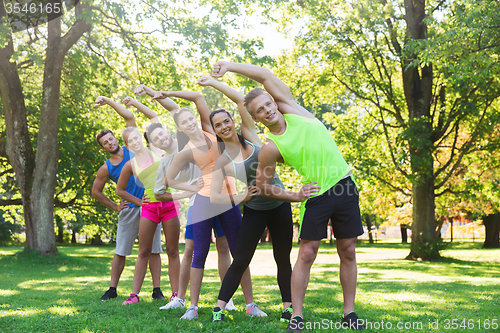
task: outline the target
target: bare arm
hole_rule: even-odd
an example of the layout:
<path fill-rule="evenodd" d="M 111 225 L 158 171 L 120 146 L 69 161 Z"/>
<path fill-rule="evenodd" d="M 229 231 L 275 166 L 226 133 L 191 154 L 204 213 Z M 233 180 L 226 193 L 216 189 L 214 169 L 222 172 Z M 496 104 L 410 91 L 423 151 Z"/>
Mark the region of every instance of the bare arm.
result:
<path fill-rule="evenodd" d="M 151 110 L 151 109 L 133 98 L 129 96 L 128 96 L 123 99 L 122 103 L 126 106 L 133 106 L 142 113 L 149 119 L 151 123 L 159 122 L 158 115 L 155 111 Z"/>
<path fill-rule="evenodd" d="M 204 97 L 200 93 L 191 91 L 158 91 L 153 98 L 155 99 L 169 97 L 176 97 L 184 99 L 195 103 L 197 109 L 200 116 L 201 127 L 205 131 L 215 135 L 211 126 L 209 118 L 211 112 L 206 103 Z"/>
<path fill-rule="evenodd" d="M 290 113 L 299 115 L 308 118 L 315 118 L 312 114 L 304 108 L 296 103 L 290 90 L 289 87 L 278 78 L 269 70 L 255 65 L 240 63 L 235 63 L 223 61 L 218 61 L 214 66 L 212 76 L 216 78 L 222 77 L 227 72 L 234 72 L 245 76 L 264 85 L 265 90 L 271 95 L 274 100 L 278 103 L 280 102 L 289 106 L 289 108 L 281 109 L 279 106 L 279 111 L 283 113 Z"/>
<path fill-rule="evenodd" d="M 109 178 L 108 170 L 106 164 L 104 164 L 98 169 L 96 177 L 93 183 L 92 192 L 92 196 L 101 203 L 108 208 L 115 211 L 120 212 L 125 206 L 128 202 L 124 200 L 121 201 L 120 204 L 117 204 L 112 201 L 102 192 L 106 183 Z"/>
<path fill-rule="evenodd" d="M 241 134 L 247 139 L 258 146 L 262 146 L 262 143 L 260 139 L 257 134 L 256 127 L 255 123 L 246 108 L 243 104 L 244 100 L 244 96 L 239 92 L 223 83 L 216 80 L 210 77 L 203 76 L 199 79 L 197 83 L 202 86 L 210 86 L 218 90 L 233 101 L 237 105 L 238 111 L 240 115 L 242 120 L 241 127 Z"/>
<path fill-rule="evenodd" d="M 129 180 L 133 173 L 131 164 L 128 160 L 123 167 L 119 178 L 117 183 L 116 190 L 117 195 L 126 200 L 141 207 L 144 204 L 148 203 L 148 201 L 143 199 L 149 199 L 145 195 L 142 200 L 125 191 Z"/>
<path fill-rule="evenodd" d="M 173 201 L 191 197 L 191 196 L 195 194 L 197 192 L 185 191 L 183 192 L 178 192 L 174 193 L 166 192 L 162 194 L 156 194 L 155 192 L 155 199 L 161 201 Z"/>
<path fill-rule="evenodd" d="M 277 147 L 273 142 L 268 140 L 264 146 L 261 149 L 259 153 L 259 163 L 257 171 L 257 175 L 256 184 L 260 191 L 261 196 L 281 201 L 290 202 L 301 202 L 312 196 L 316 195 L 319 191 L 320 187 L 314 185 L 317 183 L 310 183 L 302 186 L 298 193 L 286 190 L 271 184 L 275 173 L 276 164 L 282 157 Z"/>
<path fill-rule="evenodd" d="M 102 96 L 98 96 L 96 100 L 94 105 L 95 107 L 99 107 L 104 105 L 108 105 L 112 107 L 122 118 L 124 118 L 127 127 L 137 127 L 133 113 L 129 110 L 123 106 L 107 97 Z"/>
<path fill-rule="evenodd" d="M 199 184 L 191 185 L 175 180 L 175 178 L 186 163 L 194 163 L 193 155 L 190 149 L 184 149 L 176 155 L 171 164 L 169 168 L 165 177 L 165 183 L 167 187 L 175 188 L 176 189 L 185 191 L 198 192 L 201 188 Z"/>
<path fill-rule="evenodd" d="M 172 114 L 179 109 L 179 107 L 174 101 L 169 98 L 158 98 L 160 99 L 156 99 L 156 101 Z M 136 86 L 134 90 L 134 93 L 138 96 L 147 95 L 153 98 L 157 91 L 150 88 L 144 85 L 140 84 L 140 85 Z"/>

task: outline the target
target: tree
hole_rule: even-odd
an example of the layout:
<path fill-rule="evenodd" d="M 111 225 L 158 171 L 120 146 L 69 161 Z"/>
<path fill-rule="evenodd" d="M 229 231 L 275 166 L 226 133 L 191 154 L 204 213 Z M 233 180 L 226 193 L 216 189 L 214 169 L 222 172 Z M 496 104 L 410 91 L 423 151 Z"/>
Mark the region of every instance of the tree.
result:
<path fill-rule="evenodd" d="M 407 258 L 435 259 L 440 257 L 436 231 L 435 198 L 453 191 L 453 185 L 449 180 L 459 171 L 465 156 L 474 152 L 479 139 L 490 136 L 499 114 L 493 111 L 492 104 L 499 96 L 500 69 L 497 60 L 500 42 L 498 24 L 498 3 L 494 1 L 478 2 L 456 1 L 452 2 L 416 0 L 403 2 L 386 0 L 341 2 L 324 0 L 320 1 L 279 2 L 289 14 L 285 20 L 290 20 L 291 16 L 305 18 L 307 23 L 296 41 L 295 53 L 299 66 L 320 69 L 302 80 L 314 81 L 319 77 L 333 77 L 336 82 L 330 84 L 335 88 L 339 84 L 356 98 L 352 101 L 361 109 L 358 116 L 370 118 L 374 130 L 366 135 L 378 135 L 381 131 L 384 144 L 376 150 L 386 150 L 388 158 L 380 160 L 381 153 L 377 151 L 364 151 L 372 161 L 380 161 L 375 176 L 380 184 L 406 195 L 413 206 L 411 251 Z M 460 133 L 466 140 L 457 140 Z M 294 81 L 285 82 L 293 87 Z M 308 94 L 316 94 L 313 89 Z"/>

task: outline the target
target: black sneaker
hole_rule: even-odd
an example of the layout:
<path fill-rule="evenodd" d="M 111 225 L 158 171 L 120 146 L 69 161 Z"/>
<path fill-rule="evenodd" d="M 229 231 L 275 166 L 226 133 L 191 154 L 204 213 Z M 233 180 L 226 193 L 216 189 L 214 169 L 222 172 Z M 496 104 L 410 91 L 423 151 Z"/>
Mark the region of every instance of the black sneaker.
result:
<path fill-rule="evenodd" d="M 211 322 L 220 322 L 224 321 L 224 310 L 223 310 L 219 307 L 215 307 L 212 313 Z"/>
<path fill-rule="evenodd" d="M 341 321 L 342 323 L 342 327 L 345 328 L 349 328 L 353 330 L 358 330 L 360 331 L 365 329 L 365 327 L 363 324 L 363 320 L 360 320 L 354 311 L 353 311 L 348 314 L 348 315 L 343 317 Z"/>
<path fill-rule="evenodd" d="M 286 332 L 302 332 L 304 329 L 304 319 L 300 316 L 296 316 L 291 319 L 290 319 Z"/>
<path fill-rule="evenodd" d="M 116 288 L 114 288 L 110 287 L 100 299 L 103 301 L 108 300 L 114 298 L 118 297 L 117 296 Z"/>
<path fill-rule="evenodd" d="M 161 300 L 165 299 L 165 298 L 160 288 L 161 287 L 156 287 L 155 289 L 154 287 L 152 294 L 152 298 L 156 300 Z"/>
<path fill-rule="evenodd" d="M 292 318 L 292 306 L 290 305 L 287 309 L 283 311 L 280 320 L 282 322 L 289 323 L 291 318 Z"/>

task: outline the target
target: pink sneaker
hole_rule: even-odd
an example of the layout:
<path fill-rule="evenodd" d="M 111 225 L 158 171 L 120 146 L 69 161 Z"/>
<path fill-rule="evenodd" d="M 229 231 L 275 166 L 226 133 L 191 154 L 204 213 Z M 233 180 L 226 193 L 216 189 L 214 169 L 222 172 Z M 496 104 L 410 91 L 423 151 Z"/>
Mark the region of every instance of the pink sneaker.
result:
<path fill-rule="evenodd" d="M 138 303 L 139 301 L 139 296 L 137 294 L 133 293 L 131 293 L 128 299 L 121 304 L 124 305 Z"/>
<path fill-rule="evenodd" d="M 174 300 L 176 296 L 177 297 L 178 297 L 178 293 L 176 292 L 174 292 L 170 298 L 170 301 Z"/>

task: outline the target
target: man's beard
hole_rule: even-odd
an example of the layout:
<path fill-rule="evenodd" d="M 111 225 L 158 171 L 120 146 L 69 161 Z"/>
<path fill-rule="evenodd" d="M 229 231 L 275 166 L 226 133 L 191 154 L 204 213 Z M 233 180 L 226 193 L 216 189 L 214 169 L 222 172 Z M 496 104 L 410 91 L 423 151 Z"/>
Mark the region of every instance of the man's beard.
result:
<path fill-rule="evenodd" d="M 114 149 L 116 150 L 109 153 L 111 154 L 117 154 L 120 150 L 121 147 L 118 145 L 116 149 Z"/>

